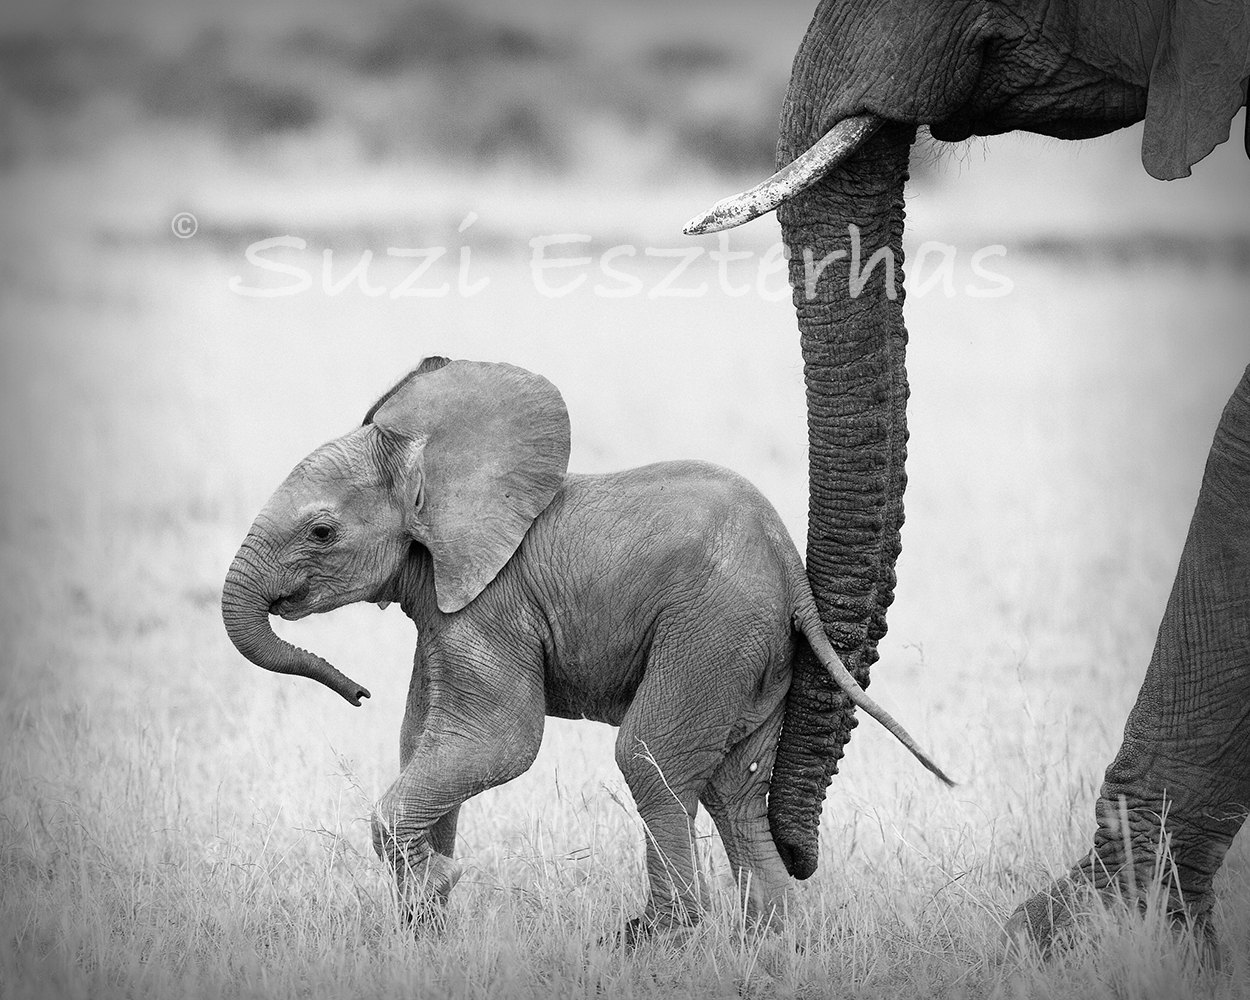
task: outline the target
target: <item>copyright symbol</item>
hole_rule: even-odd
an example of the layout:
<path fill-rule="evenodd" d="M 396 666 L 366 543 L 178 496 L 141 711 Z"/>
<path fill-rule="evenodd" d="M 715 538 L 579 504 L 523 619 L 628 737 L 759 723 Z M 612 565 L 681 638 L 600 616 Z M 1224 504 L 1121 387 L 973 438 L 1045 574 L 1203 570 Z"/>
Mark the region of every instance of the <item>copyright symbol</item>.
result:
<path fill-rule="evenodd" d="M 178 239 L 188 239 L 194 236 L 198 230 L 198 221 L 194 214 L 187 212 L 180 212 L 171 219 L 171 230 Z"/>

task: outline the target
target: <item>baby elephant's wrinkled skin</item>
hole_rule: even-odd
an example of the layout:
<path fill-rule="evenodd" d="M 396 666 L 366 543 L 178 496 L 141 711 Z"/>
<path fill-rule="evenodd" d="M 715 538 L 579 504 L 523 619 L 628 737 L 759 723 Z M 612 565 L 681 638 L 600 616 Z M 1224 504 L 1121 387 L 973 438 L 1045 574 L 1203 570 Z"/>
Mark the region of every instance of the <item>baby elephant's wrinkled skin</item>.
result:
<path fill-rule="evenodd" d="M 267 615 L 295 619 L 357 601 L 399 602 L 418 629 L 418 645 L 401 737 L 401 775 L 377 803 L 372 822 L 375 848 L 394 867 L 402 903 L 413 918 L 437 918 L 460 872 L 452 857 L 459 806 L 469 797 L 524 773 L 539 751 L 545 716 L 592 719 L 619 727 L 615 756 L 647 828 L 648 902 L 627 934 L 687 927 L 701 911 L 692 847 L 692 820 L 701 802 L 717 825 L 752 921 L 772 921 L 784 902 L 789 877 L 769 830 L 766 796 L 794 660 L 814 654 L 852 698 L 880 718 L 940 777 L 902 730 L 851 681 L 821 630 L 800 557 L 775 511 L 752 485 L 732 472 L 701 462 L 670 462 L 604 475 L 567 475 L 568 421 L 559 393 L 541 377 L 507 365 L 428 359 L 371 409 L 362 427 L 314 452 L 297 466 L 257 518 L 228 575 L 222 605 L 228 632 L 244 655 L 266 668 L 315 677 L 355 703 L 368 693 L 320 659 L 275 637 Z"/>

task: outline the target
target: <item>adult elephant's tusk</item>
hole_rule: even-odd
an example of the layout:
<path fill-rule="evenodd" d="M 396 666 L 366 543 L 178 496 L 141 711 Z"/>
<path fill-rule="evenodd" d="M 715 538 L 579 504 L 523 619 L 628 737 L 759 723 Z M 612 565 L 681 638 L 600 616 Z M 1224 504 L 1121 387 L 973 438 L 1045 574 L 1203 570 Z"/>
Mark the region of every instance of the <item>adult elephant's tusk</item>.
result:
<path fill-rule="evenodd" d="M 709 211 L 691 220 L 684 228 L 686 235 L 701 235 L 733 228 L 774 210 L 783 203 L 811 186 L 854 153 L 885 121 L 872 113 L 842 119 L 808 150 L 760 184 L 744 192 L 718 201 Z"/>

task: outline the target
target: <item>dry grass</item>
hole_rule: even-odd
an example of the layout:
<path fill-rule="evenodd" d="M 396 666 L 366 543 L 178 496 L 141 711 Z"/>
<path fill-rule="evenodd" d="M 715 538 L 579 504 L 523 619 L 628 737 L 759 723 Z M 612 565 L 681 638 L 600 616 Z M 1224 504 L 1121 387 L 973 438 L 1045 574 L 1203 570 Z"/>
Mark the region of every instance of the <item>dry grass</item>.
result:
<path fill-rule="evenodd" d="M 1006 200 L 1038 151 L 1017 144 L 1008 177 L 964 162 L 959 185 L 917 184 L 912 239 L 957 239 L 964 269 L 978 231 L 1007 244 L 1012 294 L 1000 299 L 913 297 L 911 486 L 899 596 L 872 690 L 962 782 L 948 794 L 870 722 L 859 728 L 825 811 L 821 871 L 795 889 L 787 927 L 764 937 L 743 933 L 721 850 L 704 818 L 699 848 L 712 910 L 686 949 L 625 952 L 600 943 L 641 907 L 643 833 L 613 762 L 608 727 L 552 721 L 534 768 L 464 807 L 460 848 L 467 866 L 444 935 L 417 940 L 397 927 L 386 874 L 369 849 L 367 811 L 393 777 L 413 635 L 398 609 L 351 608 L 291 627 L 291 634 L 368 683 L 375 697 L 358 711 L 309 683 L 257 672 L 231 649 L 218 620 L 219 581 L 256 509 L 299 456 L 351 426 L 379 390 L 426 353 L 505 359 L 545 373 L 563 389 L 573 417 L 573 469 L 591 472 L 681 456 L 720 461 L 756 481 L 800 538 L 806 509 L 802 374 L 787 296 L 725 297 L 706 257 L 681 282 L 711 285 L 704 298 L 544 299 L 533 288 L 526 240 L 550 232 L 592 232 L 596 242 L 678 247 L 677 226 L 709 198 L 708 182 L 653 181 L 648 155 L 600 133 L 601 160 L 573 165 L 559 183 L 505 169 L 467 175 L 351 151 L 367 91 L 337 92 L 338 110 L 265 138 L 216 135 L 211 119 L 237 90 L 204 90 L 206 126 L 126 104 L 136 92 L 124 77 L 83 109 L 15 104 L 29 129 L 0 167 L 7 239 L 0 249 L 0 791 L 0 997 L 356 996 L 1245 997 L 1250 976 L 1250 857 L 1243 837 L 1220 876 L 1217 912 L 1230 955 L 1223 971 L 1204 970 L 1158 915 L 1096 914 L 1069 955 L 1052 963 L 1001 959 L 1000 922 L 1087 844 L 1096 786 L 1137 688 L 1176 563 L 1215 419 L 1245 360 L 1245 263 L 1059 258 L 1016 236 L 1037 230 L 1037 212 Z M 364 248 L 426 245 L 452 232 L 469 209 L 482 215 L 471 242 L 493 284 L 479 297 L 395 301 L 349 292 L 257 301 L 227 291 L 249 239 L 289 232 L 308 235 L 310 267 L 331 247 L 341 277 Z M 755 52 L 747 7 L 724 19 L 710 48 L 691 49 L 698 17 L 682 8 L 661 38 L 628 19 L 596 23 L 593 43 L 654 56 L 657 74 L 691 62 L 714 84 L 727 46 L 763 75 L 786 60 L 806 16 L 791 4 L 770 51 Z M 1053 231 L 1133 242 L 1118 223 L 1169 226 L 1202 206 L 1174 187 L 1157 196 L 1168 210 L 1145 219 L 1136 192 L 1119 204 L 1053 151 L 1065 199 L 1048 208 Z M 709 85 L 675 124 L 711 119 L 738 99 Z M 567 3 L 527 25 L 533 37 L 571 38 Z M 200 236 L 174 240 L 169 216 L 188 208 L 200 214 Z M 1087 170 L 1108 185 L 1131 142 Z M 251 24 L 246 51 L 276 52 L 273 32 Z M 93 68 L 69 52 L 61 96 Z M 1206 214 L 1244 239 L 1247 220 L 1228 209 Z M 764 248 L 776 235 L 764 222 L 734 245 Z M 198 37 L 164 39 L 168 59 Z M 755 280 L 753 261 L 731 275 L 734 285 Z M 663 272 L 640 264 L 649 288 Z M 651 108 L 655 79 L 638 85 Z"/>
<path fill-rule="evenodd" d="M 299 734 L 290 703 L 308 691 L 276 694 L 253 676 L 225 695 L 208 679 L 141 677 L 125 678 L 146 692 L 137 706 L 125 697 L 42 698 L 5 706 L 2 962 L 7 996 L 585 996 L 1080 996 L 1111 997 L 1244 996 L 1247 886 L 1243 874 L 1221 893 L 1222 922 L 1233 944 L 1232 963 L 1223 974 L 1203 970 L 1153 907 L 1143 921 L 1106 914 L 1091 919 L 1074 951 L 1053 964 L 999 959 L 999 921 L 1035 878 L 1038 845 L 1067 841 L 1065 797 L 1087 808 L 1088 796 L 1071 775 L 1050 785 L 1007 769 L 950 799 L 899 767 L 874 769 L 874 804 L 835 791 L 825 829 L 825 866 L 813 882 L 798 889 L 786 929 L 763 937 L 743 932 L 717 849 L 705 841 L 699 851 L 713 888 L 710 915 L 683 950 L 645 949 L 631 955 L 597 942 L 637 908 L 641 881 L 638 821 L 602 788 L 603 749 L 568 727 L 554 734 L 534 775 L 473 802 L 465 811 L 463 845 L 471 865 L 454 898 L 449 930 L 417 941 L 397 924 L 385 873 L 369 852 L 365 814 L 382 769 L 372 760 L 359 773 L 320 739 Z M 213 647 L 211 614 L 181 616 L 182 640 Z M 1048 770 L 1068 771 L 1051 743 L 1028 747 Z M 998 814 L 982 817 L 968 807 L 978 799 L 995 803 Z M 155 649 L 174 658 L 181 643 L 166 634 Z M 125 683 L 117 675 L 100 679 L 115 689 Z"/>
<path fill-rule="evenodd" d="M 1235 848 L 1219 896 L 1232 962 L 1223 973 L 1203 971 L 1160 920 L 1094 919 L 1074 953 L 1054 964 L 999 962 L 1000 923 L 1015 904 L 1080 850 L 1089 833 L 1092 797 L 1136 685 L 1177 554 L 1211 425 L 1242 345 L 1212 336 L 1201 364 L 1190 363 L 1161 274 L 1117 275 L 1132 286 L 1127 305 L 1106 303 L 1101 284 L 1071 272 L 1021 265 L 1019 293 L 988 309 L 989 325 L 916 336 L 911 507 L 899 605 L 874 690 L 964 782 L 948 794 L 870 723 L 861 727 L 825 812 L 822 870 L 796 890 L 787 929 L 763 938 L 743 934 L 721 853 L 705 822 L 701 853 L 712 887 L 710 916 L 686 950 L 625 953 L 598 943 L 640 907 L 642 831 L 611 761 L 612 730 L 553 721 L 540 760 L 526 776 L 467 805 L 460 844 L 469 866 L 443 937 L 415 941 L 396 927 L 386 876 L 369 850 L 367 808 L 392 778 L 412 629 L 397 613 L 357 607 L 292 627 L 297 636 L 369 683 L 376 697 L 357 712 L 311 684 L 258 673 L 230 650 L 217 617 L 218 582 L 253 511 L 299 455 L 347 426 L 391 376 L 428 351 L 512 359 L 552 375 L 574 411 L 576 469 L 609 468 L 686 453 L 733 464 L 764 486 L 797 534 L 803 513 L 801 377 L 784 303 L 685 301 L 551 302 L 525 290 L 527 278 L 501 263 L 500 286 L 483 300 L 431 302 L 416 317 L 316 295 L 272 305 L 230 296 L 223 280 L 238 262 L 195 251 L 143 250 L 119 251 L 101 268 L 18 274 L 5 301 L 5 464 L 4 558 L 0 948 L 6 996 L 673 995 L 826 996 L 1243 996 L 1250 964 L 1246 848 Z M 1194 276 L 1206 327 L 1230 323 L 1244 298 L 1221 273 Z M 933 331 L 970 316 L 968 302 L 920 300 Z M 1077 319 L 1118 317 L 1125 328 L 1089 337 Z M 1057 280 L 1068 290 L 1063 305 L 1043 306 Z"/>

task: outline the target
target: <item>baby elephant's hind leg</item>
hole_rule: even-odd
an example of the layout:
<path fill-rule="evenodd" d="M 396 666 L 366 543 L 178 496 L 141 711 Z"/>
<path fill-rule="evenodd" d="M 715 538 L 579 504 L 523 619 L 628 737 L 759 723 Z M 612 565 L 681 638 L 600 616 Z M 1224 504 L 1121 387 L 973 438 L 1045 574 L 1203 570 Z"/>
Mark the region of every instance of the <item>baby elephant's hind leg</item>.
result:
<path fill-rule="evenodd" d="M 762 724 L 732 748 L 700 796 L 701 801 L 713 819 L 724 845 L 732 873 L 736 880 L 748 923 L 754 926 L 778 928 L 783 917 L 789 876 L 774 843 L 768 821 L 767 798 L 768 786 L 786 702 L 782 697 Z"/>
<path fill-rule="evenodd" d="M 713 615 L 706 604 L 692 608 L 693 622 L 676 616 L 657 629 L 644 676 L 617 735 L 616 758 L 647 829 L 647 865 L 651 894 L 640 924 L 654 930 L 675 929 L 698 921 L 701 903 L 692 842 L 693 822 L 699 801 L 703 801 L 720 829 L 735 868 L 750 871 L 755 909 L 765 917 L 784 892 L 786 872 L 769 834 L 765 796 L 789 681 L 788 657 L 779 652 L 790 633 L 787 619 L 778 623 L 774 609 L 764 605 L 754 617 Z M 748 766 L 758 760 L 754 773 Z"/>

